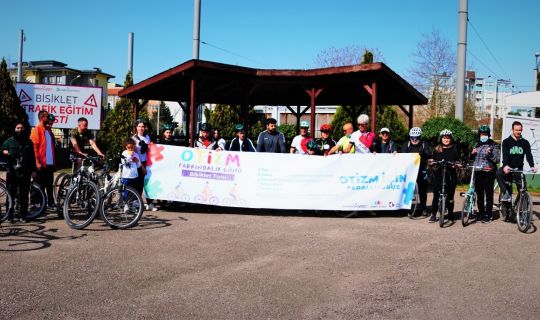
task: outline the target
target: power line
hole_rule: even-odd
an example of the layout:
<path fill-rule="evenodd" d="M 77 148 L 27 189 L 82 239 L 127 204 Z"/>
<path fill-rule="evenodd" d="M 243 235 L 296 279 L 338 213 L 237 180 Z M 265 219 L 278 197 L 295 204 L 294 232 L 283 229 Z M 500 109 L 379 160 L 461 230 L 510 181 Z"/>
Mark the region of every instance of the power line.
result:
<path fill-rule="evenodd" d="M 467 53 L 471 55 L 474 58 L 482 65 L 491 73 L 497 78 L 500 79 L 500 78 L 491 68 L 475 55 L 469 50 L 471 49 L 467 49 Z"/>
<path fill-rule="evenodd" d="M 476 34 L 487 50 L 493 59 L 501 69 L 505 75 L 506 77 L 506 79 L 510 79 L 510 77 L 504 68 L 494 55 L 481 36 L 470 20 L 468 20 L 469 25 L 471 26 L 473 30 Z"/>
<path fill-rule="evenodd" d="M 217 46 L 204 41 L 201 41 L 201 43 L 214 48 L 225 52 L 231 55 L 236 56 L 255 63 L 262 65 L 268 68 L 272 68 L 272 67 L 256 60 L 252 59 L 247 57 L 231 51 Z"/>

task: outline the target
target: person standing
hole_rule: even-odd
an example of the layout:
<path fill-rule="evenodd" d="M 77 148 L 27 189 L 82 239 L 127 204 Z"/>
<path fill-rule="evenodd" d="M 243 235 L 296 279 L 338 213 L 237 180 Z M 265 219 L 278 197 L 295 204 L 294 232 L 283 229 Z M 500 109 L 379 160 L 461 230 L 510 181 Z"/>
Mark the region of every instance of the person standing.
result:
<path fill-rule="evenodd" d="M 195 142 L 195 148 L 205 149 L 212 150 L 218 150 L 219 146 L 216 140 L 211 135 L 211 128 L 209 124 L 207 123 L 201 123 L 199 130 L 199 136 Z"/>
<path fill-rule="evenodd" d="M 281 132 L 277 131 L 277 123 L 276 119 L 272 118 L 268 118 L 266 121 L 266 130 L 260 133 L 257 140 L 257 152 L 282 153 L 286 153 L 285 141 L 285 137 Z"/>
<path fill-rule="evenodd" d="M 180 145 L 174 140 L 173 135 L 174 130 L 176 127 L 176 123 L 167 123 L 163 125 L 163 130 L 162 137 L 158 139 L 157 143 L 167 145 Z"/>
<path fill-rule="evenodd" d="M 331 149 L 336 146 L 336 142 L 330 137 L 330 134 L 332 130 L 331 126 L 328 124 L 324 124 L 320 126 L 321 137 L 315 140 L 317 144 L 319 147 L 317 150 L 317 155 L 322 155 L 326 156 L 331 153 L 330 152 Z"/>
<path fill-rule="evenodd" d="M 89 145 L 96 153 L 99 157 L 105 158 L 104 154 L 101 151 L 94 140 L 94 138 L 88 129 L 88 120 L 84 117 L 80 117 L 78 120 L 78 126 L 70 131 L 70 141 L 73 151 L 77 153 L 81 153 L 85 155 L 88 155 L 86 151 Z"/>
<path fill-rule="evenodd" d="M 308 153 L 307 144 L 311 139 L 311 138 L 308 131 L 309 129 L 309 125 L 307 121 L 301 121 L 300 124 L 300 134 L 294 137 L 291 144 L 290 151 L 291 154 L 298 154 L 305 155 Z"/>
<path fill-rule="evenodd" d="M 534 174 L 537 171 L 531 151 L 530 144 L 527 140 L 522 137 L 523 125 L 518 121 L 514 121 L 512 124 L 512 132 L 510 136 L 503 140 L 502 145 L 502 166 L 496 171 L 496 176 L 502 196 L 501 200 L 506 202 L 511 201 L 512 191 L 511 185 L 506 184 L 513 179 L 519 189 L 521 187 L 521 180 L 518 174 L 510 173 L 510 169 L 524 170 L 523 168 L 525 157 Z M 505 222 L 510 222 L 513 217 L 505 217 Z"/>
<path fill-rule="evenodd" d="M 332 154 L 337 153 L 342 154 L 344 149 L 349 145 L 351 135 L 354 131 L 352 123 L 351 124 L 350 122 L 343 125 L 343 130 L 344 136 L 338 140 L 338 141 L 334 147 L 330 150 L 329 154 Z M 355 153 L 355 149 L 353 145 L 349 152 L 350 153 Z"/>
<path fill-rule="evenodd" d="M 478 130 L 478 140 L 476 145 L 471 152 L 471 156 L 474 160 L 473 164 L 475 172 L 475 189 L 477 196 L 478 220 L 481 220 L 484 224 L 490 222 L 493 218 L 492 214 L 494 182 L 498 163 L 500 158 L 499 155 L 499 149 L 497 145 L 490 137 L 490 128 L 483 124 Z"/>
<path fill-rule="evenodd" d="M 136 131 L 132 138 L 135 142 L 135 152 L 137 153 L 137 157 L 140 161 L 141 165 L 138 169 L 138 180 L 137 189 L 141 195 L 143 194 L 145 177 L 147 172 L 146 167 L 149 146 L 152 141 L 147 133 L 147 127 L 146 122 L 142 119 L 137 119 L 136 124 L 135 131 Z M 146 210 L 155 211 L 159 210 L 153 205 L 153 199 L 146 198 Z"/>
<path fill-rule="evenodd" d="M 218 151 L 222 151 L 226 150 L 226 141 L 220 135 L 220 130 L 218 129 L 214 129 L 213 132 L 213 137 L 216 142 L 218 146 L 216 149 Z"/>
<path fill-rule="evenodd" d="M 420 161 L 417 179 L 418 191 L 420 203 L 420 208 L 423 215 L 425 216 L 429 215 L 426 205 L 427 201 L 428 180 L 427 163 L 432 156 L 432 149 L 426 142 L 422 141 L 422 130 L 418 127 L 412 127 L 409 132 L 409 140 L 402 145 L 401 149 L 401 153 L 418 153 L 420 156 Z"/>
<path fill-rule="evenodd" d="M 14 135 L 3 143 L 0 154 L 9 161 L 6 176 L 6 185 L 13 198 L 18 200 L 19 206 L 20 222 L 26 222 L 27 218 L 29 198 L 29 193 L 31 178 L 36 178 L 36 163 L 33 144 L 22 121 L 17 121 L 14 130 Z M 13 211 L 9 214 L 13 219 Z"/>
<path fill-rule="evenodd" d="M 379 153 L 395 153 L 397 152 L 397 148 L 395 143 L 391 138 L 391 133 L 389 129 L 385 127 L 383 127 L 380 131 L 379 135 L 379 139 L 374 143 L 374 152 Z"/>
<path fill-rule="evenodd" d="M 245 131 L 243 125 L 244 124 L 238 124 L 235 126 L 236 134 L 237 136 L 232 140 L 229 147 L 229 151 L 251 152 L 255 152 L 256 151 L 251 140 L 245 136 Z"/>
<path fill-rule="evenodd" d="M 448 163 L 440 164 L 436 169 L 434 176 L 432 209 L 431 218 L 429 219 L 429 223 L 433 223 L 437 221 L 436 215 L 438 208 L 439 197 L 442 190 L 443 174 L 443 166 L 446 166 L 445 189 L 447 196 L 446 206 L 448 213 L 448 217 L 452 222 L 455 221 L 454 210 L 454 196 L 457 183 L 457 175 L 456 168 L 459 167 L 457 150 L 453 142 L 453 134 L 449 129 L 445 129 L 440 132 L 440 143 L 436 147 L 433 153 L 433 160 L 438 161 L 445 160 L 454 163 L 452 164 Z"/>
<path fill-rule="evenodd" d="M 55 169 L 55 138 L 51 130 L 53 124 L 55 120 L 54 115 L 50 114 L 45 110 L 41 110 L 38 114 L 39 123 L 32 129 L 30 137 L 33 143 L 36 164 L 37 176 L 37 181 L 46 195 L 47 201 L 47 208 L 50 210 L 56 210 L 53 194 L 53 177 Z"/>
<path fill-rule="evenodd" d="M 349 145 L 344 149 L 343 153 L 349 153 L 353 146 L 355 147 L 355 153 L 371 153 L 376 136 L 373 132 L 368 131 L 368 127 L 369 117 L 365 114 L 361 114 L 358 119 L 359 130 L 352 133 Z"/>

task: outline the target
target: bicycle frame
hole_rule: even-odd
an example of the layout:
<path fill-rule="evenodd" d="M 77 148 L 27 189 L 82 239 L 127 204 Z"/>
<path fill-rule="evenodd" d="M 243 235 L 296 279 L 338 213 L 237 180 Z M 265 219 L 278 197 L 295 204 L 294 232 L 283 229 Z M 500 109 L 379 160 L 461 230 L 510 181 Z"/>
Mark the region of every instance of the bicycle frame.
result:
<path fill-rule="evenodd" d="M 439 226 L 443 228 L 444 222 L 444 215 L 447 208 L 446 207 L 446 202 L 447 196 L 446 185 L 447 165 L 454 165 L 454 162 L 448 161 L 444 159 L 441 160 L 432 162 L 432 165 L 442 165 L 442 171 L 443 175 L 442 179 L 441 190 L 439 193 L 439 206 L 438 210 L 440 214 L 439 219 Z"/>

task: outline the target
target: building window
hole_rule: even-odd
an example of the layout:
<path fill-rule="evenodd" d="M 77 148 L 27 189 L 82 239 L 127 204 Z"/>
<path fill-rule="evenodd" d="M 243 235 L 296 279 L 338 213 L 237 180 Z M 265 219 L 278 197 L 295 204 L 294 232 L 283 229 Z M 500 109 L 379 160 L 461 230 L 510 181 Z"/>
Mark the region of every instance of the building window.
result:
<path fill-rule="evenodd" d="M 56 77 L 52 76 L 50 76 L 49 79 L 49 84 L 56 84 Z"/>
<path fill-rule="evenodd" d="M 56 83 L 58 84 L 62 84 L 62 85 L 66 84 L 65 77 L 66 76 L 57 76 L 56 79 Z"/>

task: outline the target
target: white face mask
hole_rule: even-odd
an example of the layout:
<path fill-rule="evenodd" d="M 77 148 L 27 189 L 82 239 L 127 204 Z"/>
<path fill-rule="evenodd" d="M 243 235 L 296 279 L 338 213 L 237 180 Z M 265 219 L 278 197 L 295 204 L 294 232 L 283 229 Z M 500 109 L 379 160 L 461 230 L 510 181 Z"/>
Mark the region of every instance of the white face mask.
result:
<path fill-rule="evenodd" d="M 487 136 L 481 136 L 480 139 L 481 142 L 484 143 L 488 141 L 489 137 Z"/>

